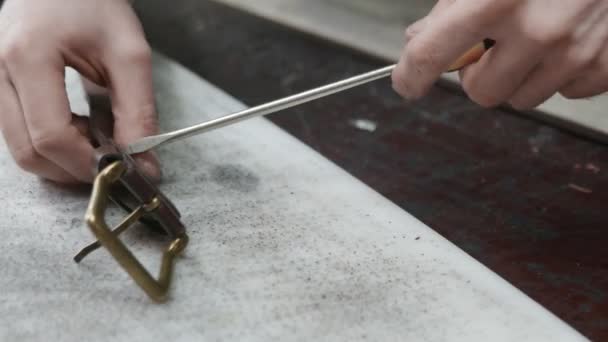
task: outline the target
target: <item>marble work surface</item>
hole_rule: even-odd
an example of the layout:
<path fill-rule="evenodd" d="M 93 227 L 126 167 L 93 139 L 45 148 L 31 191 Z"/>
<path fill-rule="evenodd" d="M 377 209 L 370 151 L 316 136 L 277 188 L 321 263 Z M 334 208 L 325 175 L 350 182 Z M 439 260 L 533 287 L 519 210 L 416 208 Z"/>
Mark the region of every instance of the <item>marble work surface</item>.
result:
<path fill-rule="evenodd" d="M 70 257 L 92 239 L 82 220 L 90 189 L 64 189 L 20 173 L 10 158 L 4 145 L 0 145 L 0 194 L 4 200 L 0 215 L 1 276 L 0 286 L 0 341 L 108 341 L 272 340 L 489 341 L 579 341 L 585 338 L 426 226 L 266 120 L 257 119 L 160 149 L 164 178 L 163 188 L 181 211 L 192 238 L 184 257 L 178 260 L 169 302 L 161 305 L 151 303 L 103 249 L 76 265 Z M 155 56 L 155 79 L 163 130 L 168 130 L 241 109 L 243 105 L 161 56 Z M 140 228 L 124 235 L 123 239 L 153 272 L 158 268 L 160 249 L 166 241 Z"/>

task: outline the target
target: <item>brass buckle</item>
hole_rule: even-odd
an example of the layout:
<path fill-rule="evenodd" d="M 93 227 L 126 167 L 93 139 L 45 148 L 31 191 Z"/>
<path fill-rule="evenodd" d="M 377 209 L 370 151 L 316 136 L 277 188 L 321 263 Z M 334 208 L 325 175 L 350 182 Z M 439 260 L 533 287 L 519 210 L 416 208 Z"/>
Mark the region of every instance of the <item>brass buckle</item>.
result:
<path fill-rule="evenodd" d="M 159 193 L 148 203 L 142 203 L 126 217 L 114 229 L 110 229 L 105 219 L 105 213 L 111 198 L 111 189 L 128 170 L 128 164 L 123 160 L 119 160 L 110 164 L 99 172 L 93 184 L 92 196 L 85 217 L 86 223 L 98 240 L 94 243 L 86 247 L 73 258 L 78 263 L 88 254 L 101 246 L 105 247 L 136 283 L 152 299 L 158 302 L 162 302 L 166 299 L 172 275 L 174 260 L 187 246 L 188 238 L 184 231 L 178 232 L 163 254 L 158 280 L 153 277 L 121 241 L 118 236 L 147 214 L 153 213 L 161 207 L 163 203 Z"/>

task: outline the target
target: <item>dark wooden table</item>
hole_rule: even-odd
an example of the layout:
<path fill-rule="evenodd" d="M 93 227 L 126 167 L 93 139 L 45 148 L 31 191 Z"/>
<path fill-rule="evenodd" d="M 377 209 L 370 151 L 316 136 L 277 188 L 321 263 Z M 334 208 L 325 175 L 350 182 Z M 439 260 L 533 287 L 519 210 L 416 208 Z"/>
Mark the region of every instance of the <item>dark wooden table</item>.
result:
<path fill-rule="evenodd" d="M 387 80 L 375 83 L 270 117 L 274 122 L 424 222 L 590 338 L 608 341 L 608 147 L 511 112 L 481 109 L 459 93 L 437 87 L 423 100 L 407 104 L 395 95 Z M 138 9 L 150 40 L 155 48 L 180 62 L 249 105 L 253 105 L 376 68 L 385 63 L 222 6 L 198 0 L 183 0 L 170 5 L 165 1 L 139 1 Z M 361 119 L 377 122 L 377 129 L 372 132 L 356 128 L 351 121 Z"/>

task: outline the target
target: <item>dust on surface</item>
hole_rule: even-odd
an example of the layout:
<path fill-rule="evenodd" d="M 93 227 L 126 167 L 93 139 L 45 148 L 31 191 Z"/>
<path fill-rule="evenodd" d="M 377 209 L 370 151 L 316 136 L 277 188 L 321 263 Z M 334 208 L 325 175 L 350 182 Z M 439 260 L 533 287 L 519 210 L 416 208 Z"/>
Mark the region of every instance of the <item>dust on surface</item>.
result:
<path fill-rule="evenodd" d="M 255 174 L 241 165 L 233 164 L 224 164 L 222 165 L 217 165 L 211 169 L 210 178 L 212 181 L 232 190 L 243 192 L 253 192 L 258 186 L 261 180 Z"/>

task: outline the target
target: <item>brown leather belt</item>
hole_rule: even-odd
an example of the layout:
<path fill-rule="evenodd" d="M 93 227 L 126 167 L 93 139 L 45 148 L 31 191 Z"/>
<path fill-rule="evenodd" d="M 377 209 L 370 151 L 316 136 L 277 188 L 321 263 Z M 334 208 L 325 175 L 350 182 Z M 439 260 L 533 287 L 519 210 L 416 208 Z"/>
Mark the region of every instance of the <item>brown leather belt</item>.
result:
<path fill-rule="evenodd" d="M 141 172 L 132 158 L 121 150 L 112 140 L 113 120 L 110 103 L 107 97 L 91 96 L 89 101 L 91 107 L 90 126 L 96 148 L 94 166 L 95 178 L 91 197 L 85 218 L 87 224 L 98 241 L 86 247 L 73 258 L 78 263 L 87 255 L 101 246 L 105 247 L 122 267 L 145 292 L 152 299 L 160 302 L 166 299 L 171 279 L 174 258 L 184 250 L 189 240 L 179 212 L 170 200 Z M 137 222 L 157 231 L 163 232 L 170 237 L 172 241 L 164 252 L 158 279 L 154 278 L 119 239 L 119 235 Z M 106 222 L 105 213 L 110 201 L 125 209 L 128 213 L 121 223 L 111 229 Z"/>

